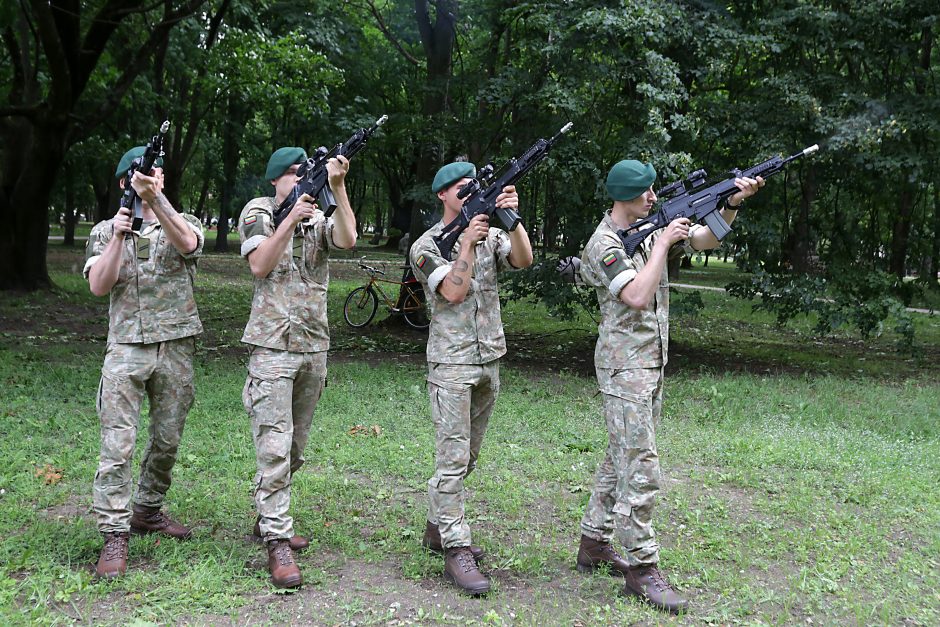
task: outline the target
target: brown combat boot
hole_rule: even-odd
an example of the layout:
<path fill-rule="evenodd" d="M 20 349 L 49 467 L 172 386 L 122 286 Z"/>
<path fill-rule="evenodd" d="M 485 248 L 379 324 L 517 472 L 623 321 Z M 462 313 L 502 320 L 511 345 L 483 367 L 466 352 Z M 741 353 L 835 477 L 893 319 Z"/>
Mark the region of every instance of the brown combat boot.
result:
<path fill-rule="evenodd" d="M 630 569 L 625 577 L 624 594 L 637 596 L 654 606 L 672 613 L 677 614 L 685 611 L 689 604 L 687 600 L 676 593 L 654 564 L 635 567 Z"/>
<path fill-rule="evenodd" d="M 104 534 L 104 545 L 101 551 L 96 567 L 96 576 L 108 579 L 119 577 L 126 572 L 127 564 L 129 533 L 122 532 Z"/>
<path fill-rule="evenodd" d="M 268 567 L 271 574 L 271 581 L 277 588 L 299 588 L 302 584 L 302 575 L 294 560 L 292 551 L 289 542 L 285 539 L 278 539 L 267 543 L 268 559 Z"/>
<path fill-rule="evenodd" d="M 609 543 L 592 539 L 582 534 L 577 559 L 577 571 L 584 573 L 592 572 L 605 563 L 609 567 L 610 576 L 626 576 L 630 567 L 628 563 Z"/>
<path fill-rule="evenodd" d="M 157 533 L 182 540 L 189 539 L 192 535 L 192 530 L 174 520 L 158 508 L 154 508 L 135 504 L 130 522 L 131 532 L 138 535 Z"/>
<path fill-rule="evenodd" d="M 444 550 L 441 539 L 438 525 L 427 521 L 424 536 L 422 540 L 422 545 L 428 550 L 436 553 L 443 554 Z M 485 556 L 485 551 L 482 547 L 476 546 L 470 546 L 469 548 L 475 560 L 479 562 Z"/>
<path fill-rule="evenodd" d="M 490 589 L 489 581 L 479 570 L 469 547 L 445 548 L 445 562 L 444 575 L 447 580 L 453 583 L 462 590 L 472 595 L 482 595 L 488 593 Z"/>
<path fill-rule="evenodd" d="M 289 539 L 289 544 L 291 549 L 298 552 L 309 547 L 309 539 L 303 536 L 294 534 L 294 536 Z M 261 517 L 258 515 L 253 530 L 253 536 L 256 541 L 261 542 L 263 541 L 263 537 L 261 533 L 260 524 Z"/>

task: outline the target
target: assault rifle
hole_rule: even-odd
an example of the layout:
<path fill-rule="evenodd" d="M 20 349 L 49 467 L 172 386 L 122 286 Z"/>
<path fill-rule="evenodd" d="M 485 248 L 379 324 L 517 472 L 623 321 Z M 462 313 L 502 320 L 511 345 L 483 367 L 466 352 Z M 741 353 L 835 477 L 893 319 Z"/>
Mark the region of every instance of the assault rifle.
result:
<path fill-rule="evenodd" d="M 327 218 L 331 216 L 336 207 L 335 199 L 328 183 L 327 161 L 341 154 L 349 160 L 362 149 L 375 131 L 388 120 L 388 116 L 383 114 L 369 129 L 361 128 L 342 144 L 336 144 L 329 152 L 323 145 L 315 151 L 314 155 L 301 164 L 296 173 L 299 179 L 292 191 L 273 214 L 275 229 L 287 217 L 296 202 L 302 195 L 307 194 L 317 199 L 317 204 Z"/>
<path fill-rule="evenodd" d="M 751 178 L 760 177 L 767 178 L 782 171 L 789 162 L 817 151 L 819 147 L 815 144 L 789 157 L 774 157 L 745 170 L 733 169 L 725 179 L 706 185 L 707 174 L 705 170 L 696 170 L 687 179 L 674 182 L 659 190 L 656 195 L 665 201 L 657 213 L 636 222 L 626 229 L 617 230 L 628 256 L 632 256 L 640 243 L 655 231 L 665 227 L 673 220 L 684 217 L 694 222 L 703 222 L 720 242 L 732 231 L 719 212 L 725 201 L 740 190 L 734 184 L 735 178 L 747 177 Z M 636 230 L 650 224 L 651 228 Z"/>
<path fill-rule="evenodd" d="M 153 136 L 147 145 L 143 155 L 132 162 L 124 178 L 124 191 L 120 203 L 121 208 L 133 207 L 132 226 L 132 231 L 140 231 L 143 222 L 142 211 L 142 200 L 130 184 L 134 172 L 139 171 L 143 174 L 149 175 L 157 159 L 164 156 L 163 144 L 165 135 L 171 123 L 167 120 L 163 122 L 157 135 Z"/>
<path fill-rule="evenodd" d="M 491 216 L 495 214 L 507 231 L 513 231 L 521 221 L 521 217 L 511 208 L 496 208 L 496 199 L 505 186 L 514 184 L 524 177 L 526 173 L 546 157 L 549 151 L 562 135 L 574 125 L 569 122 L 562 127 L 558 133 L 548 140 L 539 139 L 520 157 L 510 159 L 500 171 L 500 176 L 495 179 L 493 163 L 488 164 L 478 172 L 477 176 L 460 188 L 457 194 L 458 198 L 465 199 L 459 214 L 434 239 L 443 257 L 448 260 L 459 237 L 469 224 L 472 218 L 480 214 Z"/>

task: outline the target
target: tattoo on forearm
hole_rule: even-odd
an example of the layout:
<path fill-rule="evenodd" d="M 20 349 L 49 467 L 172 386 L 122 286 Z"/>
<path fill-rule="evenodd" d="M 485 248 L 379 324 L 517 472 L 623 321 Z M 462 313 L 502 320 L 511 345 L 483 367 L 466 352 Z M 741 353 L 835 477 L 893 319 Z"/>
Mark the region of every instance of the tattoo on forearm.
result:
<path fill-rule="evenodd" d="M 177 213 L 166 197 L 166 196 L 161 193 L 154 198 L 153 208 L 163 214 L 170 216 L 178 215 Z"/>
<path fill-rule="evenodd" d="M 452 270 L 448 275 L 452 283 L 459 286 L 464 283 L 464 278 L 459 276 L 456 274 L 466 272 L 470 265 L 465 260 L 459 259 L 454 262 Z"/>

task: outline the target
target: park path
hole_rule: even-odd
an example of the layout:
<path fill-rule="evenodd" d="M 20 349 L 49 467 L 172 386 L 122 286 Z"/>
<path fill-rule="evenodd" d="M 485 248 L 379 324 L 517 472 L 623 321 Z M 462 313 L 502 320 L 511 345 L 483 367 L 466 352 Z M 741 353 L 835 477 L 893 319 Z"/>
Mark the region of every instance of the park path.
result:
<path fill-rule="evenodd" d="M 330 264 L 334 263 L 351 264 L 361 262 L 374 266 L 378 264 L 389 265 L 402 265 L 404 260 L 381 258 L 371 259 L 349 258 L 347 259 L 330 259 Z M 705 291 L 726 292 L 725 288 L 681 283 L 670 283 L 672 287 L 701 290 Z M 907 312 L 924 314 L 929 316 L 940 315 L 940 311 L 921 308 L 906 307 Z M 49 241 L 54 241 L 59 242 L 63 240 L 63 236 L 49 236 Z M 76 245 L 81 241 L 83 243 L 88 238 L 80 237 L 75 237 Z"/>

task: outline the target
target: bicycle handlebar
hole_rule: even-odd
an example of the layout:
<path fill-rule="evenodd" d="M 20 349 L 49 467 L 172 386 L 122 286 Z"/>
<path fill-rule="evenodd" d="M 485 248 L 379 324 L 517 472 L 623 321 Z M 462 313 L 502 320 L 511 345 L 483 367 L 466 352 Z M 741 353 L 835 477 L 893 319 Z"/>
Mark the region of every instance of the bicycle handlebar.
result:
<path fill-rule="evenodd" d="M 383 271 L 372 267 L 365 264 L 360 261 L 358 264 L 360 268 L 371 274 L 379 274 L 384 276 L 386 273 Z"/>

